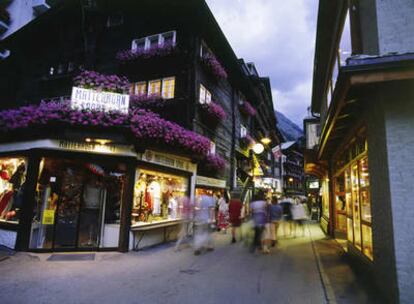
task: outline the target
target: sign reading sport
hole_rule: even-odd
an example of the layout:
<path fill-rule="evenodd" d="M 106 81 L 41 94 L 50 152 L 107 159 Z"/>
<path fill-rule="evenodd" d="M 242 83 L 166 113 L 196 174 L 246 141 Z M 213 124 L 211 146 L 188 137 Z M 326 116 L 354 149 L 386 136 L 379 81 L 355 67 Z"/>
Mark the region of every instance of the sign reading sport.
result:
<path fill-rule="evenodd" d="M 127 114 L 129 106 L 129 95 L 116 93 L 99 91 L 88 89 L 81 88 L 77 87 L 72 87 L 71 106 L 72 109 L 101 111 L 105 112 L 114 111 L 121 112 Z"/>

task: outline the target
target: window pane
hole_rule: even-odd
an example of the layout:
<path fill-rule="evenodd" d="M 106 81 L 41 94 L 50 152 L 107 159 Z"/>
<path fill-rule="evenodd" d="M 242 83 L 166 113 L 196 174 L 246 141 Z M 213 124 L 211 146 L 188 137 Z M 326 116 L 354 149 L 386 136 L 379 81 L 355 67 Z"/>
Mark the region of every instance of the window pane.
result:
<path fill-rule="evenodd" d="M 147 38 L 148 44 L 147 48 L 150 48 L 157 47 L 159 43 L 159 35 L 153 35 L 155 36 L 151 36 Z"/>
<path fill-rule="evenodd" d="M 206 103 L 210 103 L 211 101 L 211 93 L 208 91 L 206 91 Z"/>
<path fill-rule="evenodd" d="M 147 91 L 147 86 L 145 80 L 144 82 L 140 82 L 136 83 L 136 87 L 135 92 L 136 95 L 141 96 L 146 95 Z"/>
<path fill-rule="evenodd" d="M 163 79 L 162 97 L 166 99 L 169 99 L 174 98 L 175 82 L 175 77 L 169 77 L 171 78 L 167 78 Z"/>
<path fill-rule="evenodd" d="M 240 137 L 242 138 L 247 136 L 247 131 L 246 127 L 245 127 L 242 125 L 241 124 L 240 131 Z"/>
<path fill-rule="evenodd" d="M 174 31 L 170 32 L 169 32 L 162 34 L 163 40 L 163 44 L 166 45 L 175 45 L 175 38 L 176 32 Z"/>
<path fill-rule="evenodd" d="M 24 202 L 23 197 L 25 186 L 26 176 L 27 160 L 23 158 L 1 158 L 0 161 L 0 222 L 5 222 L 18 223 L 19 221 L 21 210 Z"/>
<path fill-rule="evenodd" d="M 144 50 L 145 46 L 145 43 L 146 39 L 144 38 L 140 38 L 142 39 L 137 39 L 133 40 L 132 45 L 132 51 Z"/>
<path fill-rule="evenodd" d="M 212 140 L 210 143 L 210 152 L 211 154 L 215 154 L 216 152 L 216 145 Z"/>
<path fill-rule="evenodd" d="M 131 83 L 129 92 L 131 96 L 132 95 L 135 95 L 135 83 Z"/>
<path fill-rule="evenodd" d="M 151 96 L 151 95 L 155 95 L 159 96 L 161 92 L 161 80 L 153 80 L 149 82 L 148 95 Z"/>
<path fill-rule="evenodd" d="M 373 253 L 372 234 L 372 228 L 366 225 L 362 225 L 362 229 L 363 247 L 363 252 L 366 256 L 372 260 L 373 260 Z"/>
<path fill-rule="evenodd" d="M 206 90 L 204 86 L 200 84 L 199 101 L 202 105 L 203 104 L 206 102 Z"/>

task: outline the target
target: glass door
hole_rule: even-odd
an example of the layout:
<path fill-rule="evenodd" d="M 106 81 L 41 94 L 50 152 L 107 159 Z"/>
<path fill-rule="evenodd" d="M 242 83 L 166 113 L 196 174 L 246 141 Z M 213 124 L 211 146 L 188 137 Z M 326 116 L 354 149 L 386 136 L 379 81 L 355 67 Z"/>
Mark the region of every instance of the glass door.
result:
<path fill-rule="evenodd" d="M 32 223 L 30 249 L 49 249 L 64 250 L 89 249 L 93 250 L 102 247 L 118 247 L 120 223 L 120 212 L 126 175 L 126 166 L 122 164 L 114 164 L 92 163 L 78 160 L 43 158 L 40 164 L 36 198 L 37 202 Z"/>

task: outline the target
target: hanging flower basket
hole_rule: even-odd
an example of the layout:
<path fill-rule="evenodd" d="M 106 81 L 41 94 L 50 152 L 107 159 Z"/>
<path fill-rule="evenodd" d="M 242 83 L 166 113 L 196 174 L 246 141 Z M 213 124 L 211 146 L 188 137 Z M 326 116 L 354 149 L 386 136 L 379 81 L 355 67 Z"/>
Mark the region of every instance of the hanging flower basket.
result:
<path fill-rule="evenodd" d="M 244 101 L 240 106 L 240 110 L 243 115 L 253 117 L 251 116 L 255 116 L 257 113 L 256 109 L 247 101 Z"/>
<path fill-rule="evenodd" d="M 163 109 L 169 101 L 164 100 L 159 94 L 154 94 L 152 95 L 130 95 L 130 109 L 139 109 L 156 110 Z"/>
<path fill-rule="evenodd" d="M 241 147 L 245 148 L 249 148 L 248 147 L 253 145 L 255 143 L 254 139 L 249 135 L 244 136 L 246 137 L 241 137 L 239 141 Z"/>
<path fill-rule="evenodd" d="M 90 71 L 84 70 L 78 76 L 74 77 L 74 84 L 79 87 L 87 89 L 94 89 L 104 91 L 119 93 L 125 93 L 129 91 L 129 87 L 130 83 L 126 77 L 114 75 L 107 75 L 99 73 L 94 71 Z"/>
<path fill-rule="evenodd" d="M 222 106 L 215 102 L 212 101 L 209 103 L 200 104 L 201 112 L 200 110 L 201 117 L 205 123 L 211 126 L 217 126 L 218 124 L 226 119 L 227 115 Z"/>
<path fill-rule="evenodd" d="M 128 49 L 119 51 L 116 56 L 117 60 L 122 63 L 126 63 L 140 59 L 147 59 L 155 57 L 165 57 L 173 54 L 177 52 L 176 46 L 172 44 L 164 44 L 158 47 L 158 45 L 146 50 L 134 50 Z"/>
<path fill-rule="evenodd" d="M 225 69 L 224 68 L 214 55 L 208 53 L 204 55 L 203 56 L 201 60 L 202 63 L 209 72 L 218 79 L 227 79 L 228 75 Z"/>

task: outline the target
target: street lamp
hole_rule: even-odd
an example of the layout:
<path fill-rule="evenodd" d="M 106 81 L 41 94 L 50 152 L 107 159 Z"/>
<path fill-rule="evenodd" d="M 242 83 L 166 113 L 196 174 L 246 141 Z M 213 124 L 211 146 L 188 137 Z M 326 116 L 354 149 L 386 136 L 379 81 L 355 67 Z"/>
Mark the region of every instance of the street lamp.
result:
<path fill-rule="evenodd" d="M 254 144 L 253 148 L 252 148 L 254 153 L 256 154 L 260 154 L 263 153 L 264 149 L 264 148 L 263 144 L 259 143 L 255 143 L 257 144 Z"/>
<path fill-rule="evenodd" d="M 261 142 L 265 145 L 267 145 L 271 143 L 271 139 L 267 137 L 265 137 L 261 139 Z"/>

